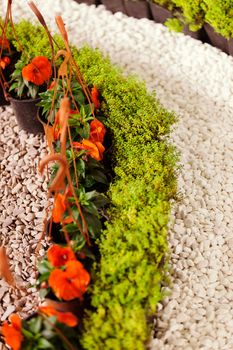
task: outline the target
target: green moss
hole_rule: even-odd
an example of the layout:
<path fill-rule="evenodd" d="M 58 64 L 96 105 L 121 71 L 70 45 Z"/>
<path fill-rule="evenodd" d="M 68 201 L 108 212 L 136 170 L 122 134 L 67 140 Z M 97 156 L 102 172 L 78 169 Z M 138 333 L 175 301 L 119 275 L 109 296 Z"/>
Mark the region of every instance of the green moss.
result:
<path fill-rule="evenodd" d="M 233 38 L 233 4 L 232 0 L 203 0 L 203 8 L 205 12 L 205 21 L 211 25 L 215 30 L 216 32 L 220 34 L 226 38 Z"/>
<path fill-rule="evenodd" d="M 108 212 L 111 219 L 101 237 L 99 244 L 101 255 L 100 267 L 97 265 L 93 277 L 92 304 L 95 310 L 86 317 L 82 341 L 84 349 L 111 349 L 122 350 L 127 349 L 134 350 L 145 349 L 145 345 L 150 335 L 150 324 L 147 319 L 156 312 L 156 305 L 162 298 L 161 286 L 165 283 L 167 276 L 167 269 L 166 258 L 168 250 L 167 239 L 167 227 L 170 214 L 170 200 L 176 196 L 176 179 L 174 170 L 176 166 L 177 158 L 174 148 L 168 144 L 164 136 L 170 132 L 170 127 L 176 119 L 174 115 L 168 112 L 155 100 L 155 96 L 147 93 L 145 86 L 134 78 L 125 78 L 117 68 L 113 68 L 108 59 L 104 59 L 99 52 L 84 47 L 79 53 L 75 50 L 75 57 L 83 74 L 89 83 L 97 85 L 103 97 L 102 109 L 108 119 L 107 123 L 113 135 L 113 147 L 116 177 L 110 188 L 109 194 L 111 201 L 111 207 Z"/>
<path fill-rule="evenodd" d="M 203 0 L 172 0 L 172 1 L 174 5 L 182 14 L 183 24 L 185 25 L 189 25 L 189 29 L 193 31 L 195 31 L 199 29 L 203 26 L 204 20 L 204 12 L 202 6 Z"/>
<path fill-rule="evenodd" d="M 184 25 L 180 19 L 176 18 L 172 18 L 168 19 L 165 23 L 165 25 L 172 31 L 178 32 L 178 33 L 183 31 L 184 27 Z"/>
<path fill-rule="evenodd" d="M 173 8 L 174 7 L 172 1 L 168 0 L 152 0 L 152 2 L 156 3 L 156 4 L 166 8 L 167 9 L 171 11 Z"/>

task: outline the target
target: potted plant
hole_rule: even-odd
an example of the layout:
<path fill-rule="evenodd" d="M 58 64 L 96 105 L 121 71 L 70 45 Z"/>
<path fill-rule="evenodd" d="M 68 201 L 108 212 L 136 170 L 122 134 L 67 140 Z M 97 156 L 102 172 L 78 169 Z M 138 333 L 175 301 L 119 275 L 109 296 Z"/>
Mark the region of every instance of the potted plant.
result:
<path fill-rule="evenodd" d="M 8 83 L 9 87 L 8 92 L 11 96 L 9 98 L 11 104 L 15 114 L 19 127 L 30 133 L 36 134 L 44 131 L 42 126 L 37 119 L 38 104 L 40 100 L 39 96 L 39 92 L 45 90 L 49 84 L 52 74 L 52 66 L 50 61 L 44 56 L 38 56 L 28 61 L 23 55 L 15 65 L 15 69 L 12 74 L 11 79 Z"/>
<path fill-rule="evenodd" d="M 168 19 L 173 17 L 172 10 L 173 12 L 173 7 L 174 7 L 171 1 L 167 0 L 150 0 L 149 3 L 152 15 L 153 18 L 155 22 L 164 24 Z"/>
<path fill-rule="evenodd" d="M 151 17 L 150 11 L 149 9 L 148 2 L 145 0 L 124 0 L 125 8 L 128 15 L 139 19 L 142 18 L 146 18 L 150 19 Z"/>
<path fill-rule="evenodd" d="M 4 83 L 5 94 L 11 103 L 17 119 L 19 126 L 23 129 L 34 134 L 43 132 L 43 128 L 37 119 L 37 105 L 39 96 L 39 92 L 45 91 L 50 83 L 50 79 L 52 78 L 52 51 L 50 39 L 42 26 L 34 26 L 27 21 L 23 20 L 15 24 L 5 20 L 4 31 L 15 49 L 17 57 L 12 70 L 12 73 Z M 32 38 L 29 43 L 28 36 L 29 31 Z M 40 36 L 41 40 L 37 40 L 38 35 Z M 3 86 L 3 78 L 2 81 Z"/>
<path fill-rule="evenodd" d="M 229 54 L 233 55 L 233 23 L 232 18 L 233 6 L 232 1 L 228 0 L 227 1 L 215 0 L 217 1 L 209 0 L 203 0 L 203 8 L 205 12 L 205 21 L 206 23 L 204 27 L 206 31 L 212 45 L 219 48 L 223 51 Z"/>

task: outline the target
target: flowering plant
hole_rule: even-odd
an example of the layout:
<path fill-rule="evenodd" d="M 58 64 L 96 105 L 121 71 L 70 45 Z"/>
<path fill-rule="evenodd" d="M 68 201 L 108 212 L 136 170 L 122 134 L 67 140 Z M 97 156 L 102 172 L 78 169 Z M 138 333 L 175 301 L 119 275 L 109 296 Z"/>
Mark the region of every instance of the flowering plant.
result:
<path fill-rule="evenodd" d="M 63 52 L 65 59 L 58 69 L 57 76 L 51 84 L 52 68 L 46 57 L 40 56 L 33 58 L 31 62 L 19 61 L 13 76 L 15 80 L 11 88 L 20 97 L 28 96 L 35 97 L 41 87 L 45 90 L 42 95 L 45 103 L 41 106 L 48 119 L 46 136 L 51 153 L 42 159 L 39 165 L 39 172 L 43 172 L 50 162 L 56 162 L 52 169 L 52 176 L 48 189 L 49 195 L 54 197 L 50 223 L 59 225 L 66 241 L 66 245 L 53 244 L 48 250 L 46 258 L 39 262 L 38 269 L 39 273 L 38 284 L 42 298 L 48 297 L 58 304 L 55 308 L 48 306 L 40 306 L 36 314 L 30 319 L 22 322 L 17 315 L 11 315 L 10 323 L 4 322 L 1 331 L 4 340 L 13 350 L 26 349 L 76 349 L 78 344 L 77 336 L 78 330 L 72 333 L 73 328 L 77 327 L 79 321 L 76 316 L 68 312 L 61 312 L 61 302 L 69 303 L 76 300 L 80 306 L 91 280 L 90 273 L 94 258 L 93 249 L 95 239 L 100 235 L 104 216 L 103 209 L 107 202 L 104 193 L 108 187 L 108 180 L 105 174 L 106 170 L 103 161 L 103 155 L 105 151 L 105 141 L 106 129 L 100 114 L 100 105 L 99 92 L 95 86 L 90 90 L 80 76 L 70 51 L 62 19 L 58 16 L 57 21 L 62 33 L 66 48 Z M 75 339 L 74 346 L 71 339 Z"/>
<path fill-rule="evenodd" d="M 46 89 L 52 75 L 52 66 L 50 62 L 46 57 L 42 56 L 34 57 L 28 64 L 26 59 L 21 57 L 15 65 L 15 69 L 11 77 L 9 92 L 13 92 L 19 98 L 29 98 L 27 97 L 36 98 L 39 92 Z"/>
<path fill-rule="evenodd" d="M 1 327 L 1 331 L 4 342 L 14 350 L 29 350 L 33 349 L 37 350 L 41 349 L 64 350 L 77 349 L 78 339 L 77 334 L 77 326 L 79 322 L 78 318 L 70 312 L 64 312 L 58 311 L 52 307 L 40 306 L 37 313 L 33 315 L 27 320 L 22 321 L 17 314 L 12 314 L 9 319 L 9 322 L 5 321 Z"/>
<path fill-rule="evenodd" d="M 90 276 L 88 272 L 80 261 L 76 257 L 73 250 L 69 247 L 64 247 L 57 245 L 52 245 L 49 249 L 47 253 L 47 259 L 42 260 L 39 265 L 38 269 L 40 273 L 39 282 L 41 285 L 41 296 L 46 296 L 49 292 L 53 294 L 57 299 L 62 300 L 69 301 L 77 298 L 82 299 L 83 295 L 87 290 L 88 286 L 90 282 Z"/>

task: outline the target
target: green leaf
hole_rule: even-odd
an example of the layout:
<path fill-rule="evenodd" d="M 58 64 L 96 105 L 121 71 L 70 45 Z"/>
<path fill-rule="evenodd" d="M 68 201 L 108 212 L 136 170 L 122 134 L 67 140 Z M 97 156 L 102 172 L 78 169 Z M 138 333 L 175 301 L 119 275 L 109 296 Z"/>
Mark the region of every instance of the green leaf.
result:
<path fill-rule="evenodd" d="M 85 176 L 85 163 L 82 159 L 78 159 L 76 162 L 76 166 L 77 172 L 79 178 L 84 178 Z"/>
<path fill-rule="evenodd" d="M 101 171 L 96 169 L 92 171 L 91 174 L 94 178 L 97 181 L 104 184 L 108 184 L 108 183 L 106 175 Z"/>
<path fill-rule="evenodd" d="M 30 331 L 34 333 L 35 334 L 39 333 L 40 329 L 41 329 L 42 321 L 42 320 L 41 316 L 38 316 L 34 318 L 29 321 L 29 327 Z"/>
<path fill-rule="evenodd" d="M 50 273 L 53 268 L 51 264 L 46 260 L 41 261 L 38 265 L 38 270 L 40 274 Z"/>
<path fill-rule="evenodd" d="M 41 299 L 45 298 L 48 294 L 50 290 L 51 289 L 43 288 L 39 290 L 39 295 Z"/>
<path fill-rule="evenodd" d="M 51 272 L 47 272 L 42 274 L 41 274 L 39 278 L 39 282 L 42 283 L 43 281 L 47 281 L 49 277 Z"/>
<path fill-rule="evenodd" d="M 100 234 L 102 227 L 101 223 L 98 217 L 88 213 L 87 212 L 83 210 L 83 215 L 84 213 L 85 218 L 88 228 L 89 232 L 92 234 L 93 238 L 97 238 L 95 237 Z"/>
<path fill-rule="evenodd" d="M 92 199 L 92 200 L 96 207 L 98 208 L 102 208 L 106 206 L 106 205 L 110 203 L 110 200 L 105 196 L 101 194 L 99 194 Z"/>
<path fill-rule="evenodd" d="M 99 216 L 98 213 L 96 206 L 92 203 L 91 202 L 87 205 L 85 205 L 85 209 L 86 211 L 94 216 L 98 217 Z"/>
<path fill-rule="evenodd" d="M 85 119 L 86 115 L 85 109 L 83 105 L 82 105 L 80 109 L 80 113 L 83 119 Z"/>
<path fill-rule="evenodd" d="M 47 339 L 52 339 L 55 335 L 54 331 L 53 331 L 50 329 L 46 329 L 42 331 L 41 334 L 41 335 Z"/>
<path fill-rule="evenodd" d="M 44 338 L 41 338 L 38 342 L 38 349 L 51 349 L 56 350 L 53 345 L 53 344 L 49 342 L 49 341 Z"/>
<path fill-rule="evenodd" d="M 85 98 L 83 93 L 79 90 L 75 95 L 74 97 L 76 102 L 80 105 L 83 105 L 85 102 Z"/>
<path fill-rule="evenodd" d="M 30 340 L 34 339 L 34 337 L 33 333 L 32 333 L 28 330 L 24 328 L 21 329 L 21 330 L 23 334 L 26 339 Z"/>

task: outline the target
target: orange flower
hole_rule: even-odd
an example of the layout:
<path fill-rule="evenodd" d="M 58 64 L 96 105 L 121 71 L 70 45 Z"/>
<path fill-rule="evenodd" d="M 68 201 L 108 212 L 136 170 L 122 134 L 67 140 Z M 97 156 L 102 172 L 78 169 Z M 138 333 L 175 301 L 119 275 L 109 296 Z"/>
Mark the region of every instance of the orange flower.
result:
<path fill-rule="evenodd" d="M 98 142 L 94 143 L 91 141 L 83 138 L 82 143 L 77 142 L 73 142 L 73 147 L 79 149 L 87 150 L 89 155 L 93 158 L 99 161 L 103 159 L 103 153 L 105 149 L 104 146 L 100 145 Z"/>
<path fill-rule="evenodd" d="M 56 316 L 58 322 L 65 324 L 70 327 L 74 327 L 78 324 L 78 320 L 77 317 L 70 312 L 61 312 L 56 310 L 52 307 L 46 306 L 40 306 L 39 309 L 42 313 L 49 317 L 52 316 Z"/>
<path fill-rule="evenodd" d="M 4 322 L 2 327 L 1 330 L 2 334 L 7 345 L 11 347 L 12 349 L 13 350 L 20 350 L 21 346 L 21 343 L 23 339 L 23 334 L 22 336 L 21 330 L 22 326 L 21 325 L 21 321 L 20 317 L 16 314 L 12 314 L 9 319 L 11 323 L 11 324 L 6 323 L 8 322 Z"/>
<path fill-rule="evenodd" d="M 64 271 L 62 270 L 56 269 L 51 272 L 48 282 L 50 286 L 53 290 L 57 298 L 66 300 L 67 301 L 78 298 L 81 298 L 84 293 L 86 292 L 88 285 L 90 281 L 90 276 L 88 272 L 84 268 L 82 264 L 78 261 L 68 261 Z"/>
<path fill-rule="evenodd" d="M 69 261 L 76 260 L 75 254 L 74 253 L 72 249 L 68 247 L 62 247 L 58 245 L 54 245 L 49 248 L 47 253 L 48 259 L 49 262 L 55 267 L 59 267 L 63 266 Z"/>
<path fill-rule="evenodd" d="M 9 66 L 10 62 L 10 58 L 7 56 L 4 57 L 3 56 L 0 62 L 0 65 L 2 69 L 5 69 L 8 64 Z"/>
<path fill-rule="evenodd" d="M 96 87 L 94 86 L 91 91 L 91 99 L 94 104 L 95 108 L 98 109 L 100 108 L 99 93 Z"/>
<path fill-rule="evenodd" d="M 52 73 L 52 69 L 51 64 L 47 58 L 42 56 L 38 56 L 33 59 L 30 64 L 27 65 L 23 68 L 22 73 L 23 78 L 35 84 L 36 85 L 41 85 L 51 77 Z"/>
<path fill-rule="evenodd" d="M 67 208 L 67 194 L 65 193 L 66 194 L 57 193 L 55 196 L 54 206 L 52 212 L 52 218 L 54 223 L 58 223 L 62 222 L 63 224 L 67 224 L 73 222 L 73 218 L 70 216 L 66 217 L 68 218 L 63 219 L 63 216 Z"/>
<path fill-rule="evenodd" d="M 95 119 L 91 121 L 90 126 L 90 135 L 89 140 L 95 143 L 96 142 L 98 142 L 103 143 L 106 130 L 104 126 L 99 120 L 95 118 Z"/>

